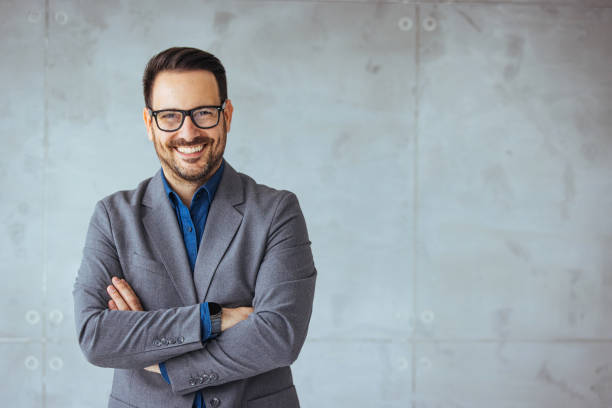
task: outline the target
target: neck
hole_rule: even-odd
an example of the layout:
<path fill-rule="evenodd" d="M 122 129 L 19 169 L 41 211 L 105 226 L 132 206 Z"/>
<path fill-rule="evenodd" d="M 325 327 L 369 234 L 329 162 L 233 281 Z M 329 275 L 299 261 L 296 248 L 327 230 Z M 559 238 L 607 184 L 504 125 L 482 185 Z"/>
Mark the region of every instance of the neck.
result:
<path fill-rule="evenodd" d="M 221 161 L 210 173 L 207 178 L 195 181 L 189 181 L 181 178 L 176 175 L 173 170 L 169 169 L 163 162 L 162 167 L 166 180 L 171 188 L 175 191 L 185 206 L 190 208 L 192 199 L 195 192 L 211 178 L 219 168 L 221 164 Z"/>
<path fill-rule="evenodd" d="M 206 182 L 196 183 L 187 181 L 170 176 L 171 177 L 166 176 L 166 179 L 171 188 L 175 191 L 183 203 L 187 208 L 190 208 L 192 198 L 195 193 L 199 187 Z M 165 170 L 163 174 L 167 174 Z"/>

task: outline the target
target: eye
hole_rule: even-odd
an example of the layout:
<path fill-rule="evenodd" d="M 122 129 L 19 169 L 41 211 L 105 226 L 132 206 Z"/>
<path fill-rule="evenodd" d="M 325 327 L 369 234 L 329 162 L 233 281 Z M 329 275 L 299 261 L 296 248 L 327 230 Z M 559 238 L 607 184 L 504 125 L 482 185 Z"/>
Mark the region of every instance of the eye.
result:
<path fill-rule="evenodd" d="M 194 116 L 197 118 L 205 118 L 209 116 L 212 116 L 213 114 L 212 110 L 208 109 L 202 109 L 195 112 L 194 111 Z"/>
<path fill-rule="evenodd" d="M 167 111 L 165 112 L 160 112 L 158 115 L 160 119 L 165 120 L 175 120 L 180 119 L 181 114 L 178 112 Z"/>

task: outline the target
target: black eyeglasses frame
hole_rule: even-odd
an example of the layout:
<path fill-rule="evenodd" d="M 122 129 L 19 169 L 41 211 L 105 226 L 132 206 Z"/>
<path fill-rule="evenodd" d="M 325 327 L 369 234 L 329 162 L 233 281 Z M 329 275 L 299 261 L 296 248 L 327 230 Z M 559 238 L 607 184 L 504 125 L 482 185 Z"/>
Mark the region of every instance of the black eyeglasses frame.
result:
<path fill-rule="evenodd" d="M 180 129 L 183 125 L 186 117 L 189 116 L 193 124 L 197 127 L 201 129 L 208 129 L 216 127 L 219 123 L 221 115 L 225 108 L 227 100 L 224 100 L 222 104 L 218 106 L 216 105 L 205 105 L 196 107 L 190 110 L 170 109 L 163 109 L 154 111 L 152 108 L 147 106 L 149 112 L 155 119 L 156 124 L 159 130 L 166 132 L 174 132 Z M 217 121 L 214 125 L 205 127 L 198 125 L 192 116 L 193 112 L 204 108 L 214 108 L 218 110 Z M 177 128 L 170 130 L 162 129 L 158 122 L 157 115 L 162 112 L 179 112 L 182 114 L 182 118 L 181 122 Z"/>

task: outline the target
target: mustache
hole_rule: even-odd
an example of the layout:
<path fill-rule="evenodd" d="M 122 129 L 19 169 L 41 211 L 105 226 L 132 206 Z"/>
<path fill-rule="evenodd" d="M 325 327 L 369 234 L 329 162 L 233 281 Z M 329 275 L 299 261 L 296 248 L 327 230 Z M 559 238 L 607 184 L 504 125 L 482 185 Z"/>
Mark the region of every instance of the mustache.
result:
<path fill-rule="evenodd" d="M 203 144 L 210 144 L 214 141 L 212 139 L 207 137 L 201 136 L 200 136 L 188 142 L 184 139 L 177 139 L 173 141 L 170 145 L 172 147 L 188 147 L 195 146 Z"/>

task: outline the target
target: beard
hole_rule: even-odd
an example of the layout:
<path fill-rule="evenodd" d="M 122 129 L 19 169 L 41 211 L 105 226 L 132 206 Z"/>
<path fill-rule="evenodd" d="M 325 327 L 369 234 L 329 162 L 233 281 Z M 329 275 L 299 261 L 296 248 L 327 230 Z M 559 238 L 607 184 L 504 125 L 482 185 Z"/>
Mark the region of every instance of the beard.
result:
<path fill-rule="evenodd" d="M 220 165 L 223 158 L 226 140 L 225 120 L 223 126 L 221 137 L 217 140 L 204 136 L 199 136 L 188 142 L 184 139 L 176 139 L 166 145 L 162 145 L 161 139 L 157 135 L 157 130 L 153 128 L 154 140 L 154 146 L 158 157 L 164 166 L 170 169 L 176 177 L 191 184 L 203 184 L 213 175 Z M 177 159 L 174 152 L 176 147 L 183 146 L 192 146 L 206 144 L 204 147 L 205 151 L 202 157 L 191 160 Z M 184 165 L 185 162 L 192 163 L 202 162 L 203 159 L 205 162 L 196 168 Z"/>

